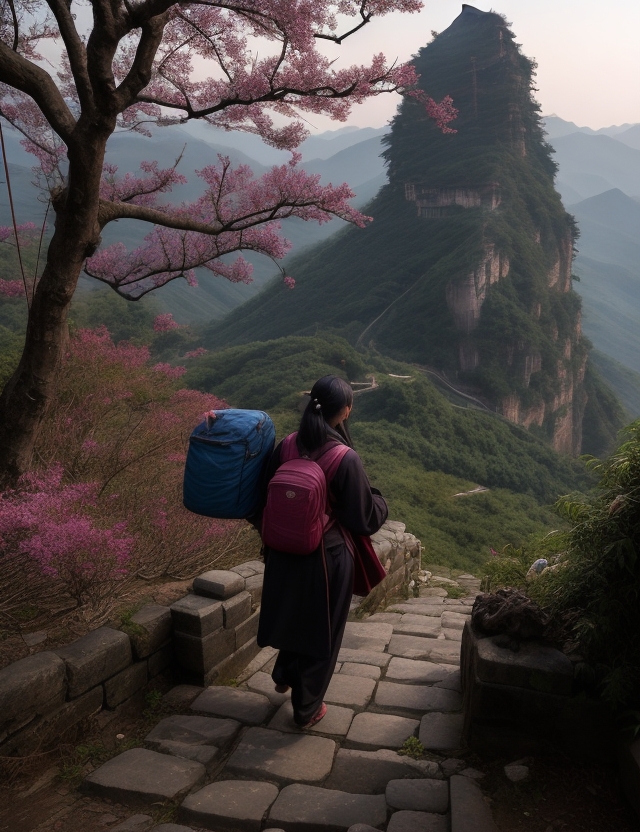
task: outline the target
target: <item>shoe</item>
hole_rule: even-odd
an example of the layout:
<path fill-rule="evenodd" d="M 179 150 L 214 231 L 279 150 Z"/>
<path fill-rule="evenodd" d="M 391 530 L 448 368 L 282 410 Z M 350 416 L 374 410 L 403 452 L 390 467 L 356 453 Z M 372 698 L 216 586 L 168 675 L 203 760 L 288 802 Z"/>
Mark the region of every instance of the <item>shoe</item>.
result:
<path fill-rule="evenodd" d="M 322 720 L 326 714 L 327 710 L 327 705 L 323 702 L 319 710 L 313 718 L 309 722 L 302 726 L 301 725 L 302 729 L 306 729 L 310 728 L 314 726 Z"/>
<path fill-rule="evenodd" d="M 290 690 L 290 686 L 289 686 L 285 684 L 276 684 L 275 687 L 275 691 L 280 694 L 284 694 L 288 692 Z"/>

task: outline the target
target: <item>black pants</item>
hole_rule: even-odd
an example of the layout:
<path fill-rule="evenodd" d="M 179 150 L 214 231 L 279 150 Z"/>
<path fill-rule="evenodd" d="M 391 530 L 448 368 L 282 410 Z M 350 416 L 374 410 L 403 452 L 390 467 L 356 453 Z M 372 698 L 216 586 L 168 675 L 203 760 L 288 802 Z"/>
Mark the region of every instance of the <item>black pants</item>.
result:
<path fill-rule="evenodd" d="M 298 652 L 280 650 L 272 675 L 275 684 L 285 684 L 291 686 L 291 696 L 295 723 L 301 726 L 309 722 L 321 708 L 324 696 L 329 685 L 336 663 L 342 640 L 351 602 L 353 578 L 353 560 L 345 545 L 326 548 L 325 554 L 327 575 L 331 640 L 331 652 L 327 658 L 320 659 Z"/>

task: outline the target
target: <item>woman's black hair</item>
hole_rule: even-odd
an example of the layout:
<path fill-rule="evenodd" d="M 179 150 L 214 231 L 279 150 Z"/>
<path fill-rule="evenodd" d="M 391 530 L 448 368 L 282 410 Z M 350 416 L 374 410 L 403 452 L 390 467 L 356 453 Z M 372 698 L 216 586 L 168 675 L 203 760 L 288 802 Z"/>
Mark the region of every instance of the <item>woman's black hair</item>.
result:
<path fill-rule="evenodd" d="M 318 380 L 310 391 L 310 400 L 303 414 L 299 428 L 298 437 L 301 446 L 308 451 L 312 452 L 323 446 L 328 438 L 327 430 L 329 421 L 346 406 L 351 406 L 353 402 L 353 391 L 350 385 L 341 378 L 334 375 L 327 375 Z M 343 421 L 335 429 L 351 448 L 352 444 L 347 425 Z"/>

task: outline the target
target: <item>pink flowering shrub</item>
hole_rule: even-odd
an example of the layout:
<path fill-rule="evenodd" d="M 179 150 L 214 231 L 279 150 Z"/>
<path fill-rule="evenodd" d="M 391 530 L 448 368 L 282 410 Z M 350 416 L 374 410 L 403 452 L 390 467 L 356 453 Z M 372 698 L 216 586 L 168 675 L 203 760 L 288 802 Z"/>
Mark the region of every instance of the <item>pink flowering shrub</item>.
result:
<path fill-rule="evenodd" d="M 70 340 L 65 361 L 58 380 L 56 399 L 41 429 L 37 452 L 43 471 L 24 476 L 16 490 L 3 495 L 0 513 L 0 546 L 17 567 L 21 559 L 64 590 L 76 604 L 95 605 L 111 593 L 115 581 L 129 581 L 134 575 L 147 579 L 165 575 L 180 578 L 194 574 L 236 551 L 247 537 L 247 525 L 232 521 L 218 521 L 194 515 L 182 507 L 182 476 L 188 438 L 205 411 L 227 407 L 225 402 L 212 395 L 176 388 L 175 373 L 149 366 L 149 349 L 122 342 L 115 346 L 105 328 L 79 331 Z"/>

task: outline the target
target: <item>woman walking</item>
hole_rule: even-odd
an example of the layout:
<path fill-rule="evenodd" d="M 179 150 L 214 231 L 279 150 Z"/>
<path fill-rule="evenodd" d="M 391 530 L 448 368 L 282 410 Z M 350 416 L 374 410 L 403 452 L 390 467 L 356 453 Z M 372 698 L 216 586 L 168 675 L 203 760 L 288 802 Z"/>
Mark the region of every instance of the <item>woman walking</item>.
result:
<path fill-rule="evenodd" d="M 286 692 L 290 687 L 295 723 L 307 729 L 320 721 L 327 711 L 323 699 L 334 670 L 344 631 L 352 596 L 354 567 L 350 535 L 370 535 L 376 532 L 387 519 L 387 506 L 379 492 L 371 487 L 359 457 L 353 449 L 346 421 L 352 409 L 353 393 L 351 386 L 339 377 L 328 375 L 314 384 L 298 432 L 277 445 L 268 468 L 270 480 L 285 458 L 290 458 L 287 443 L 295 442 L 295 454 L 317 460 L 338 444 L 348 447 L 328 485 L 330 510 L 320 546 L 310 554 L 286 553 L 265 545 L 265 571 L 258 636 L 258 645 L 275 647 L 280 651 L 272 675 L 277 691 Z"/>

